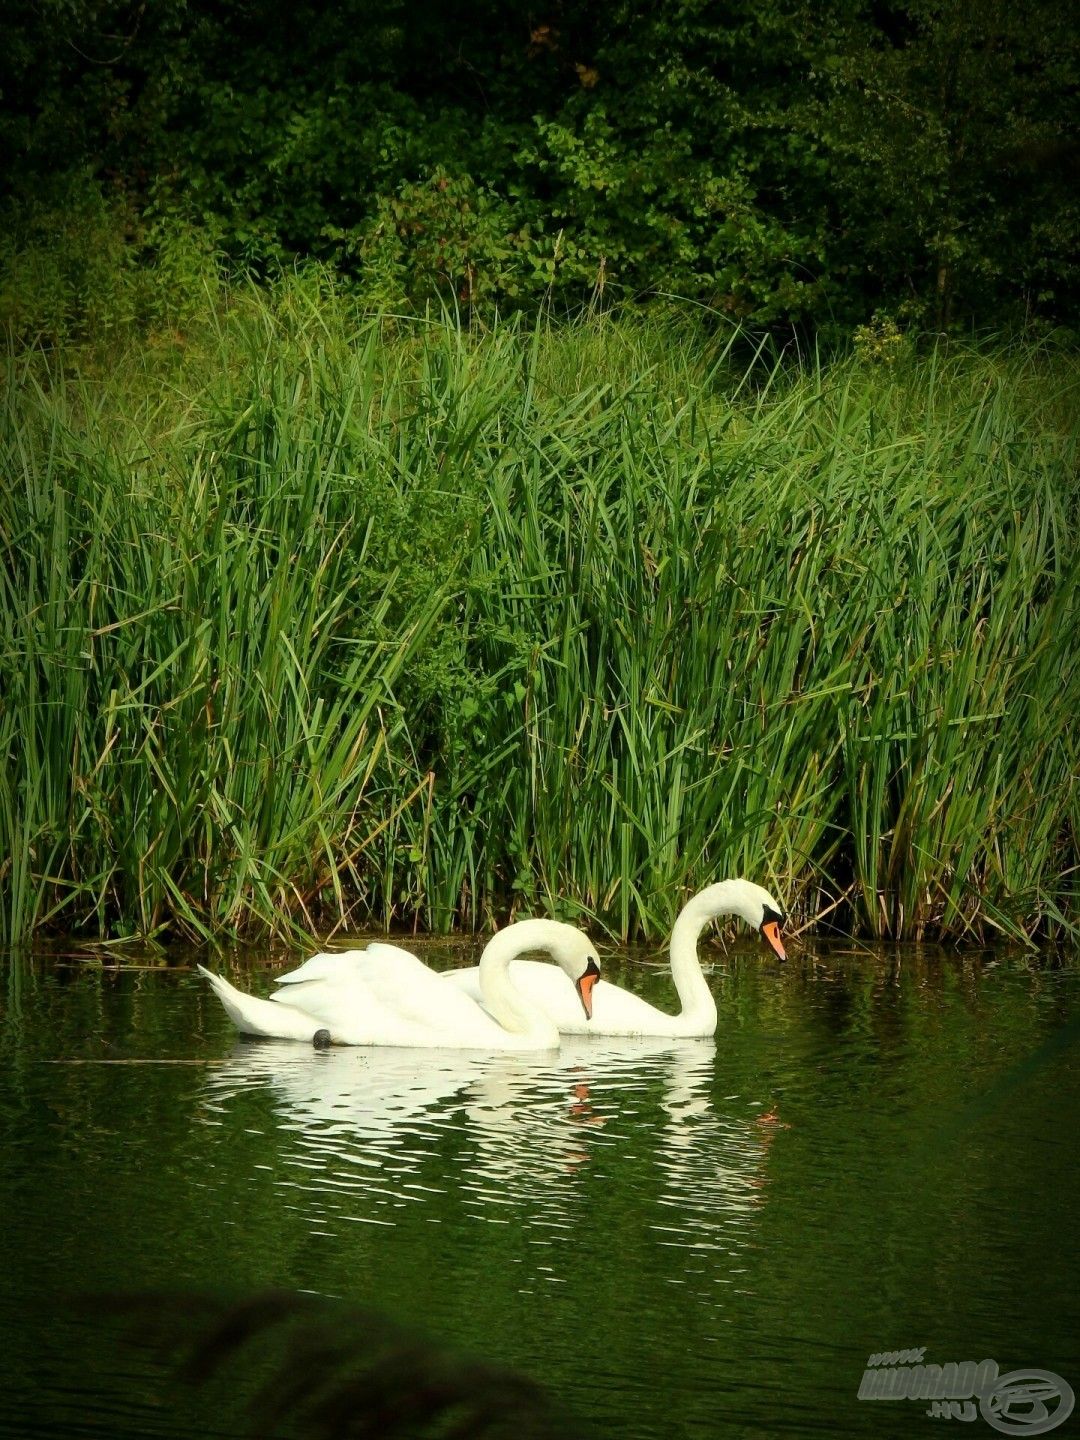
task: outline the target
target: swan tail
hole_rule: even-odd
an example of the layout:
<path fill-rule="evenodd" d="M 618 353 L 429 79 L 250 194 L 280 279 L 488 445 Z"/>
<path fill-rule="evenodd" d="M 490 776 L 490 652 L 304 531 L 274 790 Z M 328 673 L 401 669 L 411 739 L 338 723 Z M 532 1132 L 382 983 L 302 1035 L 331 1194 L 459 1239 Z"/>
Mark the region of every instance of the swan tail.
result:
<path fill-rule="evenodd" d="M 277 1004 L 245 994 L 223 978 L 198 965 L 198 970 L 210 983 L 230 1018 L 241 1033 L 263 1037 L 311 1040 L 320 1026 L 317 1020 L 302 1013 L 285 1004 Z"/>

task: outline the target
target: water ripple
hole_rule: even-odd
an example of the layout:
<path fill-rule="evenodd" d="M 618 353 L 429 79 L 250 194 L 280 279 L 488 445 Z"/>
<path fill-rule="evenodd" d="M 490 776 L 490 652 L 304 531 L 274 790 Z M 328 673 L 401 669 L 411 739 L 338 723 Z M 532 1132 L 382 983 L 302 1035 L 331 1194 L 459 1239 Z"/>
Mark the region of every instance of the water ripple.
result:
<path fill-rule="evenodd" d="M 314 1051 L 283 1042 L 239 1042 L 225 1062 L 208 1073 L 201 1098 L 203 1119 L 219 1125 L 251 1095 L 270 1097 L 278 1147 L 273 1171 L 275 1185 L 300 1196 L 317 1231 L 338 1219 L 395 1225 L 394 1211 L 436 1203 L 442 1219 L 449 1194 L 461 1213 L 493 1224 L 513 1221 L 528 1230 L 531 1245 L 563 1240 L 580 1221 L 580 1185 L 585 1176 L 644 1154 L 657 1182 L 642 1202 L 646 1226 L 656 1244 L 729 1255 L 746 1223 L 764 1201 L 770 1131 L 740 1097 L 727 1097 L 719 1114 L 712 1099 L 716 1048 L 711 1042 L 570 1040 L 555 1055 L 493 1055 L 385 1048 Z"/>

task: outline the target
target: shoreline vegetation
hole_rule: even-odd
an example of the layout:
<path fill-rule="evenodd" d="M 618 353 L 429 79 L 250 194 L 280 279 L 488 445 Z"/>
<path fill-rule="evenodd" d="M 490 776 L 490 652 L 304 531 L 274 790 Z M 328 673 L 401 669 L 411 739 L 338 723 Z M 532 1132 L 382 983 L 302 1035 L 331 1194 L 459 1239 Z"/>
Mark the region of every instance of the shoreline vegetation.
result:
<path fill-rule="evenodd" d="M 663 936 L 688 891 L 742 873 L 784 897 L 796 918 L 876 939 L 1050 937 L 1077 923 L 1078 358 L 1048 342 L 918 345 L 869 331 L 837 360 L 778 353 L 699 309 L 669 307 L 468 327 L 448 317 L 371 316 L 316 273 L 209 293 L 190 326 L 41 348 L 13 340 L 5 351 L 0 519 L 0 942 L 53 933 L 211 939 L 415 924 L 434 931 L 488 927 L 521 913 L 554 914 L 626 938 Z"/>

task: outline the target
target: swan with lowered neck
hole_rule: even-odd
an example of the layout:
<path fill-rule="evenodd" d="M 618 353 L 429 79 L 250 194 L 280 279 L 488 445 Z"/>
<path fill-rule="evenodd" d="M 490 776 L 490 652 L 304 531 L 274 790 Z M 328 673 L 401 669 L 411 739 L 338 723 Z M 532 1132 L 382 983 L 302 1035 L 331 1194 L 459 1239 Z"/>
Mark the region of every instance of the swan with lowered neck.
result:
<path fill-rule="evenodd" d="M 519 921 L 496 933 L 484 949 L 478 969 L 478 999 L 443 983 L 442 977 L 409 952 L 391 944 L 375 943 L 362 950 L 315 956 L 277 982 L 283 987 L 267 1000 L 249 996 L 199 965 L 241 1033 L 311 1042 L 324 1029 L 335 1044 L 467 1049 L 536 1050 L 559 1048 L 559 1032 L 553 1021 L 516 987 L 510 973 L 510 961 L 529 951 L 546 951 L 565 973 L 568 988 L 588 1020 L 592 991 L 599 974 L 598 956 L 589 938 L 570 925 L 544 919 Z"/>
<path fill-rule="evenodd" d="M 709 922 L 721 915 L 734 914 L 756 928 L 779 958 L 786 958 L 779 932 L 786 918 L 780 906 L 764 888 L 740 878 L 713 884 L 692 897 L 676 919 L 669 945 L 672 976 L 682 1007 L 678 1015 L 665 1014 L 632 992 L 611 984 L 597 986 L 589 1024 L 582 1023 L 571 988 L 550 966 L 517 960 L 510 972 L 515 985 L 557 1025 L 560 1033 L 633 1036 L 712 1037 L 717 1021 L 716 1003 L 700 966 L 697 944 L 700 933 Z M 445 973 L 442 982 L 471 996 L 476 995 L 479 976 L 475 968 Z"/>

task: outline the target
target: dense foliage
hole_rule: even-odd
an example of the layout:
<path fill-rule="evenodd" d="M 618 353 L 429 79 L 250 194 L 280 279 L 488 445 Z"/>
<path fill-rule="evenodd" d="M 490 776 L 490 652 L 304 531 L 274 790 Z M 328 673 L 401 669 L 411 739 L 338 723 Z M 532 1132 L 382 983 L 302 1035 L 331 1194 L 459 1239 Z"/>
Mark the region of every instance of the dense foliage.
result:
<path fill-rule="evenodd" d="M 618 935 L 663 932 L 687 888 L 745 872 L 782 894 L 797 912 L 883 936 L 1030 934 L 1076 917 L 1078 652 L 1077 365 L 1067 352 L 941 349 L 920 359 L 891 331 L 867 331 L 852 358 L 827 368 L 736 361 L 736 343 L 657 309 L 552 328 L 507 322 L 473 337 L 453 323 L 380 321 L 310 277 L 220 298 L 185 344 L 8 355 L 0 450 L 0 935 L 52 924 L 107 935 L 379 924 L 484 925 L 520 909 L 589 916 Z"/>
<path fill-rule="evenodd" d="M 61 923 L 108 935 L 417 920 L 433 927 L 487 923 L 521 906 L 590 915 L 619 935 L 663 930 L 684 888 L 738 870 L 767 881 L 799 907 L 878 934 L 1029 933 L 1075 915 L 1076 818 L 1076 369 L 1068 354 L 1080 294 L 1074 7 L 1037 0 L 1021 12 L 999 0 L 781 0 L 595 5 L 563 0 L 537 13 L 482 0 L 273 5 L 267 0 L 12 0 L 0 49 L 0 326 L 8 337 L 0 446 L 0 935 Z M 956 349 L 959 330 L 1020 324 L 1025 348 Z M 917 355 L 910 333 L 952 332 Z M 823 367 L 838 336 L 855 352 Z"/>
<path fill-rule="evenodd" d="M 1045 0 L 1018 7 L 996 0 L 733 0 L 719 8 L 698 0 L 605 6 L 566 0 L 532 11 L 488 0 L 278 3 L 274 0 L 11 0 L 0 58 L 0 135 L 7 219 L 0 318 L 25 333 L 93 329 L 100 288 L 154 257 L 181 283 L 206 252 L 260 268 L 309 257 L 333 263 L 377 307 L 421 306 L 432 297 L 489 313 L 550 300 L 573 309 L 592 299 L 672 292 L 761 325 L 801 323 L 843 334 L 878 310 L 915 327 L 1076 320 L 1080 219 L 1074 127 L 1078 47 L 1073 5 Z M 153 288 L 132 283 L 131 310 L 151 326 L 159 320 Z"/>

